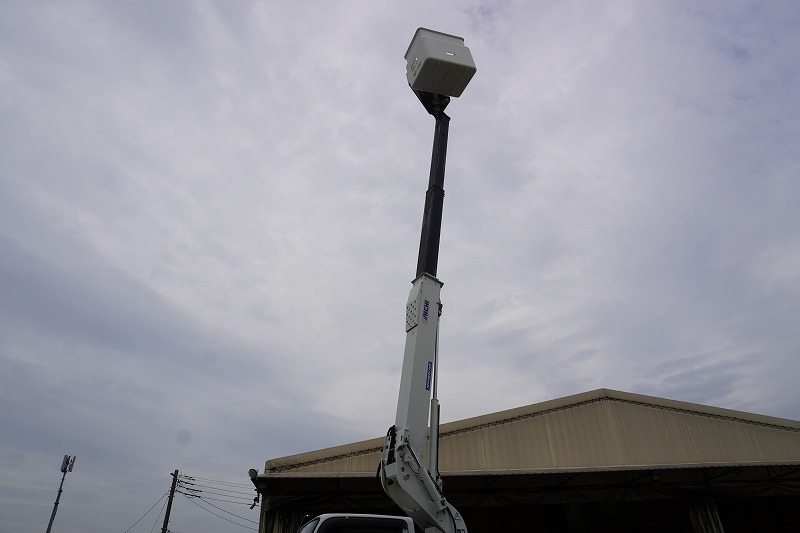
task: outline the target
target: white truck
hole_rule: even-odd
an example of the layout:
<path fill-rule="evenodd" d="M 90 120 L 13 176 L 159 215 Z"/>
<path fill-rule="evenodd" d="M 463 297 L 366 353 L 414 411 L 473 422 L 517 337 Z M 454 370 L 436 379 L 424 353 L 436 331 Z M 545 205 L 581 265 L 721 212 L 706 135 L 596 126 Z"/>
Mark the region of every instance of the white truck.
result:
<path fill-rule="evenodd" d="M 388 495 L 408 517 L 360 514 L 324 514 L 314 518 L 301 527 L 299 533 L 413 533 L 415 523 L 419 530 L 428 533 L 466 533 L 467 529 L 460 514 L 444 497 L 441 478 L 438 471 L 439 407 L 436 391 L 439 319 L 441 312 L 440 290 L 443 284 L 436 276 L 444 192 L 443 188 L 449 118 L 443 111 L 452 97 L 459 97 L 476 71 L 472 57 L 462 38 L 419 27 L 406 53 L 408 83 L 428 112 L 435 117 L 436 123 L 429 183 L 425 204 L 416 277 L 406 304 L 406 341 L 395 424 L 388 429 L 379 470 L 380 482 Z M 427 462 L 425 456 L 428 441 L 430 446 Z"/>
<path fill-rule="evenodd" d="M 303 525 L 297 533 L 414 533 L 414 523 L 409 517 L 367 514 L 355 514 L 329 513 L 317 516 Z"/>

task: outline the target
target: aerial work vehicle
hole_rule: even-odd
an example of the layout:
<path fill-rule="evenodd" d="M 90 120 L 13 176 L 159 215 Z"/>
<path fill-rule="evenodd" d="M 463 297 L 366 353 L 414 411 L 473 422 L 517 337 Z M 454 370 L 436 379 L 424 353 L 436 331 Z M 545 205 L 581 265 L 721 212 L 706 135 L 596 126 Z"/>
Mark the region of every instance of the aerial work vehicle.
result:
<path fill-rule="evenodd" d="M 409 85 L 425 108 L 436 119 L 430 174 L 424 210 L 416 275 L 406 305 L 406 339 L 395 423 L 388 430 L 378 471 L 381 484 L 386 493 L 408 516 L 330 513 L 315 517 L 300 528 L 299 533 L 330 533 L 351 532 L 412 533 L 416 527 L 427 533 L 467 533 L 467 528 L 459 512 L 446 500 L 438 468 L 439 406 L 437 397 L 439 320 L 442 309 L 440 291 L 443 284 L 436 276 L 441 228 L 446 152 L 450 118 L 444 112 L 452 97 L 459 97 L 477 70 L 472 56 L 461 37 L 419 27 L 405 55 L 407 78 Z M 250 470 L 254 484 L 257 472 Z"/>

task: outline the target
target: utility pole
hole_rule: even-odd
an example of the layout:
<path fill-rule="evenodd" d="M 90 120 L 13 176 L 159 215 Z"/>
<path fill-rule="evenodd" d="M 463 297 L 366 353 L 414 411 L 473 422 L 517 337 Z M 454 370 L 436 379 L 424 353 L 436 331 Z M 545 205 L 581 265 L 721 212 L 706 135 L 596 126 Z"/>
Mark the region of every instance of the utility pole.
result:
<path fill-rule="evenodd" d="M 171 474 L 170 474 L 173 478 L 164 519 L 162 528 L 161 533 L 167 533 L 172 504 L 176 488 L 178 477 L 178 471 L 177 469 Z"/>
<path fill-rule="evenodd" d="M 74 456 L 65 455 L 62 461 L 62 464 L 60 470 L 62 473 L 62 477 L 55 502 L 54 503 L 54 507 L 49 522 L 46 533 L 50 533 L 57 511 L 61 495 L 63 491 L 63 486 L 65 479 L 66 473 L 72 471 L 76 457 Z"/>

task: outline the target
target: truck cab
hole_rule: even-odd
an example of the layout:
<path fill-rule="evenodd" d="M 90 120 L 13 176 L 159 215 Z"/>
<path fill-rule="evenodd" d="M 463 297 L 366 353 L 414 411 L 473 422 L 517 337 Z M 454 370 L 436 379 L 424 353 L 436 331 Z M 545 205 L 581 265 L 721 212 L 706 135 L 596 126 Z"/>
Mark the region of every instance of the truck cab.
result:
<path fill-rule="evenodd" d="M 414 522 L 407 517 L 380 515 L 330 513 L 317 516 L 299 528 L 298 533 L 414 533 Z"/>

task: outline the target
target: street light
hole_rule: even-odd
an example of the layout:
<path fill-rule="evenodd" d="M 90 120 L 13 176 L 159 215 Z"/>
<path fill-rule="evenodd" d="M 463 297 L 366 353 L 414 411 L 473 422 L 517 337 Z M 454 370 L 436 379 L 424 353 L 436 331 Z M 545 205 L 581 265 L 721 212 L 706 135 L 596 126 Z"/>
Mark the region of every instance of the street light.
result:
<path fill-rule="evenodd" d="M 251 504 L 250 509 L 252 509 L 259 503 L 259 498 L 260 494 L 264 492 L 265 488 L 263 479 L 259 485 L 258 473 L 258 469 L 252 468 L 247 472 L 250 478 L 255 487 L 257 494 L 253 501 L 252 506 Z"/>
<path fill-rule="evenodd" d="M 476 67 L 470 51 L 464 44 L 464 38 L 424 28 L 418 28 L 405 54 L 408 83 L 425 108 L 436 120 L 429 182 L 424 211 L 417 270 L 417 276 L 427 273 L 436 278 L 444 191 L 443 187 L 450 116 L 443 113 L 451 97 L 459 97 L 475 73 Z"/>

